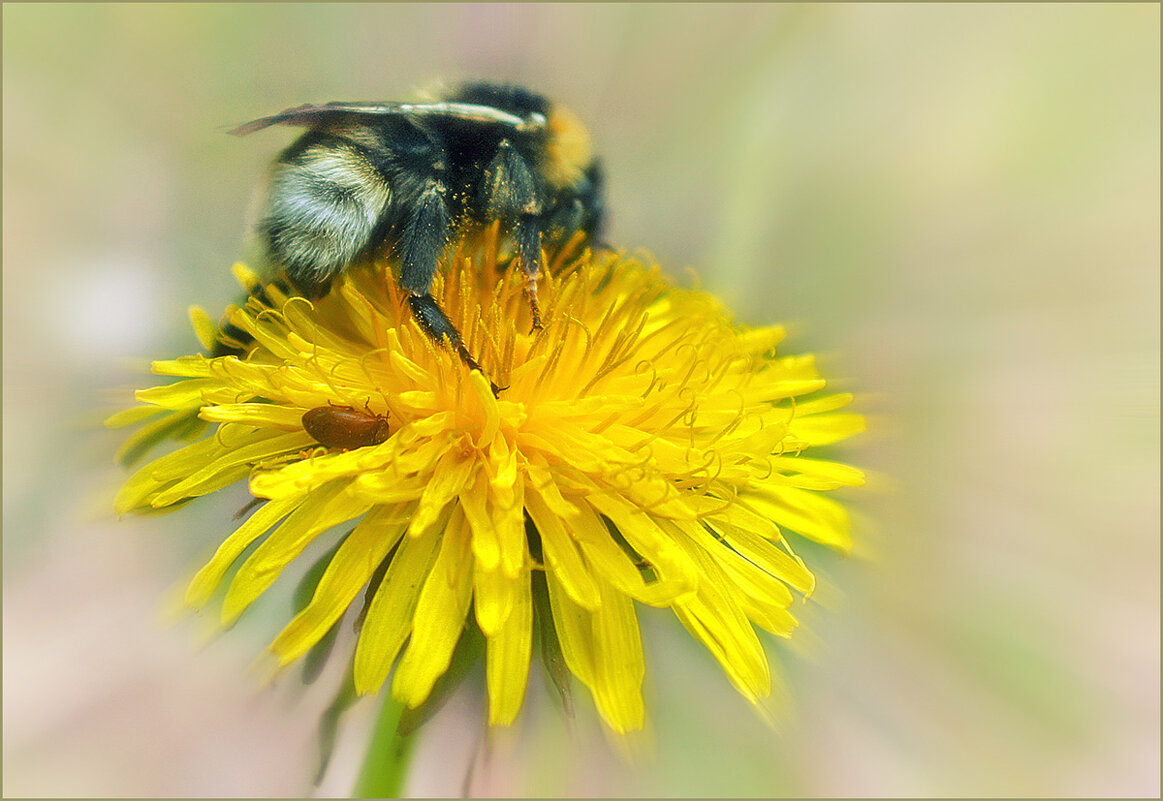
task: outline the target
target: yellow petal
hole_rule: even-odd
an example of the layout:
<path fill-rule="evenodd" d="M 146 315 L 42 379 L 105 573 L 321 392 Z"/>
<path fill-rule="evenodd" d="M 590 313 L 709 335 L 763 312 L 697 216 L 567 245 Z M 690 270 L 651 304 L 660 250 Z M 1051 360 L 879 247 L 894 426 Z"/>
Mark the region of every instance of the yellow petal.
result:
<path fill-rule="evenodd" d="M 600 603 L 599 591 L 576 544 L 559 519 L 536 492 L 526 492 L 525 507 L 540 535 L 547 568 L 559 578 L 563 587 L 573 600 L 585 609 L 594 611 Z"/>
<path fill-rule="evenodd" d="M 501 628 L 487 640 L 486 679 L 489 696 L 489 725 L 510 725 L 519 711 L 523 701 L 527 683 L 532 647 L 532 605 L 529 569 L 525 568 L 518 580 L 510 582 L 516 589 L 512 610 Z"/>
<path fill-rule="evenodd" d="M 700 584 L 697 592 L 676 602 L 673 608 L 681 623 L 707 647 L 720 663 L 736 688 L 754 703 L 770 694 L 771 678 L 766 656 L 750 622 L 740 607 L 723 572 L 716 563 L 696 546 L 682 543 L 707 576 Z"/>
<path fill-rule="evenodd" d="M 249 291 L 260 284 L 260 279 L 257 273 L 256 273 L 244 263 L 237 262 L 232 265 L 231 271 L 235 279 L 245 290 Z"/>
<path fill-rule="evenodd" d="M 509 500 L 504 493 L 515 485 L 517 480 L 518 466 L 517 450 L 510 448 L 509 444 L 503 437 L 495 437 L 490 444 L 486 465 L 489 470 L 490 484 L 494 493 L 505 503 Z"/>
<path fill-rule="evenodd" d="M 209 357 L 203 354 L 195 354 L 172 359 L 154 360 L 151 364 L 151 372 L 157 375 L 171 376 L 185 378 L 221 378 L 227 370 L 229 365 L 240 364 L 238 357 L 233 355 L 222 357 Z M 225 387 L 219 387 L 217 391 L 221 391 Z"/>
<path fill-rule="evenodd" d="M 517 483 L 509 491 L 501 493 L 503 500 L 498 498 L 495 489 L 492 495 L 492 516 L 493 526 L 496 533 L 501 571 L 512 578 L 518 575 L 525 561 L 527 549 L 527 541 L 525 531 L 525 515 L 523 499 L 524 483 Z"/>
<path fill-rule="evenodd" d="M 218 328 L 203 308 L 192 304 L 188 309 L 189 318 L 196 335 L 204 349 L 209 350 L 213 349 L 216 344 Z"/>
<path fill-rule="evenodd" d="M 457 584 L 450 586 L 446 578 L 456 570 L 450 562 L 460 562 L 468 555 L 466 526 L 462 515 L 453 513 L 441 539 L 440 552 L 419 596 L 413 617 L 413 634 L 393 677 L 392 691 L 395 698 L 414 709 L 426 700 L 436 680 L 447 670 L 454 649 L 463 630 L 472 590 L 472 577 L 470 569 Z"/>
<path fill-rule="evenodd" d="M 530 454 L 526 468 L 530 485 L 540 496 L 552 513 L 563 518 L 571 518 L 579 514 L 578 507 L 563 497 L 561 490 L 556 481 L 543 456 L 535 452 Z"/>
<path fill-rule="evenodd" d="M 182 409 L 202 406 L 206 393 L 220 390 L 222 385 L 218 379 L 212 378 L 199 379 L 191 378 L 172 384 L 137 390 L 135 396 L 138 401 L 170 409 Z"/>
<path fill-rule="evenodd" d="M 619 734 L 642 728 L 645 720 L 645 709 L 641 690 L 645 672 L 645 666 L 636 613 L 632 601 L 605 583 L 601 583 L 601 605 L 593 614 L 593 641 L 595 649 L 595 674 L 592 688 L 596 705 L 604 720 Z"/>
<path fill-rule="evenodd" d="M 473 605 L 478 625 L 486 637 L 493 637 L 500 631 L 512 612 L 517 599 L 520 579 L 511 579 L 498 569 L 487 570 L 480 564 L 476 562 L 474 573 L 474 598 Z"/>
<path fill-rule="evenodd" d="M 862 471 L 841 463 L 802 457 L 771 457 L 771 464 L 776 469 L 818 479 L 823 482 L 804 489 L 828 490 L 846 486 L 864 486 L 866 477 Z"/>
<path fill-rule="evenodd" d="M 416 539 L 403 538 L 371 603 L 357 643 L 353 666 L 354 683 L 359 694 L 364 695 L 377 692 L 386 679 L 399 652 L 413 627 L 413 616 L 419 596 L 438 553 L 439 540 L 436 536 Z"/>
<path fill-rule="evenodd" d="M 211 422 L 236 422 L 254 426 L 270 426 L 290 430 L 303 430 L 302 419 L 304 410 L 298 407 L 290 407 L 282 405 L 253 402 L 255 403 L 225 404 L 203 407 L 198 414 L 201 419 Z"/>
<path fill-rule="evenodd" d="M 301 497 L 266 502 L 257 510 L 221 544 L 212 558 L 194 577 L 187 590 L 186 603 L 194 609 L 201 609 L 212 595 L 228 569 L 246 549 L 254 541 L 282 518 L 294 510 L 302 501 Z"/>
<path fill-rule="evenodd" d="M 632 507 L 612 494 L 591 496 L 587 499 L 593 507 L 612 521 L 634 550 L 648 561 L 662 581 L 673 584 L 685 591 L 696 587 L 698 571 L 691 560 L 669 535 L 665 532 L 643 510 Z"/>
<path fill-rule="evenodd" d="M 272 644 L 271 649 L 279 658 L 281 664 L 285 665 L 303 655 L 325 634 L 348 607 L 404 532 L 404 525 L 390 523 L 392 510 L 372 509 L 343 542 L 331 560 L 319 581 L 311 601 L 283 630 Z"/>
<path fill-rule="evenodd" d="M 737 598 L 744 613 L 752 622 L 774 635 L 785 638 L 791 637 L 794 630 L 798 625 L 796 618 L 784 607 L 770 604 L 744 591 Z"/>
<path fill-rule="evenodd" d="M 738 503 L 809 539 L 846 551 L 852 547 L 851 524 L 847 510 L 837 501 L 814 492 L 788 487 L 783 487 L 768 491 L 751 491 L 740 497 Z"/>
<path fill-rule="evenodd" d="M 180 480 L 184 476 L 199 469 L 222 451 L 222 446 L 211 437 L 187 446 L 157 459 L 138 470 L 121 488 L 115 500 L 115 512 L 120 515 L 150 504 L 155 495 Z"/>
<path fill-rule="evenodd" d="M 592 613 L 575 604 L 563 589 L 559 580 L 551 573 L 545 573 L 553 622 L 561 648 L 562 655 L 571 672 L 586 686 L 592 688 L 595 680 L 596 647 L 594 641 L 592 623 Z"/>
<path fill-rule="evenodd" d="M 484 413 L 485 421 L 475 442 L 477 447 L 483 447 L 490 443 L 497 435 L 500 424 L 500 414 L 497 400 L 493 393 L 488 380 L 478 371 L 473 371 L 470 375 L 470 385 L 474 391 L 475 399 Z"/>
<path fill-rule="evenodd" d="M 783 577 L 761 560 L 749 558 L 745 551 L 736 549 L 729 543 L 720 539 L 723 535 L 708 533 L 702 521 L 665 521 L 665 525 L 682 532 L 693 543 L 697 543 L 715 559 L 739 589 L 768 605 L 786 608 L 794 602 L 794 597 Z M 811 574 L 808 572 L 808 583 L 811 587 Z M 776 547 L 764 541 L 770 547 Z"/>
<path fill-rule="evenodd" d="M 478 469 L 475 479 L 467 484 L 459 496 L 460 506 L 470 528 L 472 536 L 472 549 L 480 568 L 489 571 L 495 571 L 500 565 L 500 543 L 488 509 L 488 479 L 484 470 Z"/>
<path fill-rule="evenodd" d="M 379 446 L 344 452 L 334 452 L 317 455 L 317 451 L 312 451 L 309 457 L 276 468 L 254 473 L 250 480 L 250 491 L 257 497 L 276 498 L 300 494 L 337 479 L 357 478 L 357 484 L 352 488 L 353 494 L 358 494 L 369 502 L 393 503 L 404 498 L 395 497 L 389 498 L 361 491 L 364 487 L 364 479 L 371 477 L 363 471 L 378 471 L 391 458 L 389 453 L 383 450 L 388 443 Z M 303 431 L 306 443 L 299 448 L 308 448 L 316 443 Z"/>
<path fill-rule="evenodd" d="M 742 332 L 738 338 L 741 348 L 750 353 L 760 355 L 772 350 L 786 337 L 786 330 L 784 326 L 770 326 Z"/>
<path fill-rule="evenodd" d="M 230 484 L 248 475 L 253 465 L 264 460 L 299 450 L 313 440 L 303 432 L 284 433 L 268 430 L 260 430 L 241 438 L 239 444 L 229 449 L 222 449 L 221 455 L 157 494 L 150 502 L 156 507 L 166 506 L 186 498 L 207 494 Z"/>
<path fill-rule="evenodd" d="M 819 414 L 841 408 L 853 402 L 854 396 L 850 393 L 837 393 L 806 401 L 798 401 L 795 405 L 795 412 L 797 416 L 805 416 Z"/>
<path fill-rule="evenodd" d="M 389 356 L 390 362 L 402 375 L 401 377 L 420 385 L 431 384 L 430 373 L 420 367 L 414 362 L 408 359 L 403 355 L 396 332 L 392 331 L 391 336 L 395 338 L 395 347 L 389 346 Z"/>
<path fill-rule="evenodd" d="M 121 464 L 131 464 L 153 447 L 167 440 L 189 440 L 198 436 L 207 425 L 196 417 L 195 410 L 164 411 L 156 408 L 138 407 L 139 409 L 153 413 L 162 413 L 162 417 L 146 424 L 129 436 L 118 450 L 116 457 Z"/>
<path fill-rule="evenodd" d="M 294 559 L 320 534 L 334 526 L 361 516 L 369 505 L 351 499 L 345 492 L 347 482 L 337 481 L 309 494 L 292 514 L 255 551 L 244 563 L 235 576 L 224 600 L 222 612 L 223 625 L 231 625 L 248 605 L 271 585 L 285 567 Z"/>
<path fill-rule="evenodd" d="M 605 524 L 588 505 L 579 506 L 579 514 L 567 524 L 586 559 L 593 569 L 594 575 L 603 578 L 622 592 L 640 602 L 657 607 L 668 607 L 677 599 L 694 590 L 691 584 L 673 580 L 656 580 L 648 582 L 626 552 L 613 539 Z"/>
<path fill-rule="evenodd" d="M 454 451 L 448 451 L 437 463 L 424 489 L 408 532 L 410 537 L 418 537 L 427 533 L 451 501 L 458 497 L 471 475 L 476 463 L 474 459 L 465 457 Z"/>
<path fill-rule="evenodd" d="M 862 432 L 866 429 L 866 422 L 863 415 L 851 413 L 832 414 L 796 417 L 789 427 L 790 433 L 814 446 L 828 445 Z"/>
<path fill-rule="evenodd" d="M 785 550 L 759 534 L 740 525 L 727 526 L 736 521 L 729 516 L 727 523 L 719 521 L 707 522 L 715 531 L 714 537 L 701 526 L 692 527 L 693 537 L 718 562 L 734 562 L 738 566 L 750 565 L 808 595 L 815 590 L 815 578 L 799 557 Z"/>

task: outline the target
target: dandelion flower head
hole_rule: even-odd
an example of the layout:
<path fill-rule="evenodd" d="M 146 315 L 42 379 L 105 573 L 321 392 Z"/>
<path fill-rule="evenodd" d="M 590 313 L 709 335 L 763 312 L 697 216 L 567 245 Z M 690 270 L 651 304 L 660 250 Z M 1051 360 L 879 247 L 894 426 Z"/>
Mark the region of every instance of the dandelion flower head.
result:
<path fill-rule="evenodd" d="M 320 537 L 335 546 L 310 599 L 269 646 L 282 665 L 296 661 L 321 641 L 352 604 L 365 603 L 353 660 L 355 689 L 369 695 L 385 686 L 410 708 L 423 704 L 450 663 L 461 634 L 475 626 L 483 636 L 490 725 L 509 725 L 521 709 L 536 638 L 548 638 L 569 672 L 588 689 L 603 720 L 617 733 L 643 727 L 645 666 L 636 605 L 666 608 L 715 656 L 735 688 L 756 704 L 771 692 L 772 675 L 756 628 L 787 638 L 796 626 L 792 605 L 813 592 L 814 576 L 793 548 L 796 535 L 846 551 L 850 544 L 849 514 L 828 491 L 864 483 L 859 470 L 811 454 L 864 428 L 862 417 L 844 410 L 852 396 L 827 392 L 810 355 L 779 355 L 782 328 L 740 328 L 711 295 L 677 288 L 656 269 L 620 255 L 557 257 L 540 282 L 542 329 L 533 331 L 521 276 L 499 267 L 495 244 L 447 258 L 432 290 L 487 374 L 469 370 L 451 349 L 434 343 L 411 318 L 405 297 L 385 271 L 350 271 L 326 298 L 311 303 L 237 270 L 252 297 L 228 317 L 246 336 L 238 355 L 195 355 L 153 363 L 153 372 L 177 380 L 136 393 L 141 406 L 115 417 L 113 425 L 153 418 L 143 432 L 171 430 L 200 419 L 215 431 L 139 469 L 117 496 L 118 513 L 163 511 L 245 479 L 260 505 L 221 545 L 188 587 L 187 602 L 201 609 L 225 583 L 221 620 L 229 625 Z M 382 426 L 362 447 L 329 447 L 304 429 L 304 413 L 335 408 Z M 202 314 L 194 320 L 209 348 L 215 329 Z"/>

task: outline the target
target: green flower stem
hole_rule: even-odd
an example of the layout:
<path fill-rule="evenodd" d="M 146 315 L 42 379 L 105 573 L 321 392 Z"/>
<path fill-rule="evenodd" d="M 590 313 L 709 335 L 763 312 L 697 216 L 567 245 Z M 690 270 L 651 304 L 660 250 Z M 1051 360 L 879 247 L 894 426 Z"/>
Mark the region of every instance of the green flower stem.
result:
<path fill-rule="evenodd" d="M 375 726 L 363 767 L 357 780 L 354 795 L 358 798 L 400 798 L 406 781 L 414 743 L 413 734 L 399 735 L 398 724 L 404 706 L 394 699 L 389 692 L 385 692 L 383 704 Z"/>

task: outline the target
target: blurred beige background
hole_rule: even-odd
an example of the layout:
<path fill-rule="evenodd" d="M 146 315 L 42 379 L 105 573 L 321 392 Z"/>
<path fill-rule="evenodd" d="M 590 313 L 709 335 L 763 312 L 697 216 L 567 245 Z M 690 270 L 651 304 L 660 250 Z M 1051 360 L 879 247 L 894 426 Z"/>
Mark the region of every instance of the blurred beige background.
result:
<path fill-rule="evenodd" d="M 748 323 L 792 322 L 791 349 L 820 351 L 826 373 L 861 393 L 875 430 L 844 453 L 874 472 L 870 489 L 850 494 L 862 517 L 860 552 L 846 560 L 813 553 L 826 581 L 797 648 L 774 647 L 795 706 L 779 733 L 768 730 L 673 619 L 645 613 L 654 757 L 631 766 L 610 754 L 585 707 L 569 731 L 534 682 L 523 721 L 470 776 L 473 793 L 501 795 L 736 796 L 1156 796 L 1160 793 L 1159 427 L 1160 43 L 1156 5 L 3 5 L 3 536 L 3 789 L 5 796 L 333 795 L 348 792 L 372 706 L 354 710 L 327 781 L 312 791 L 314 723 L 328 688 L 261 690 L 249 665 L 287 614 L 277 594 L 229 634 L 204 643 L 197 624 L 160 628 L 157 612 L 170 587 L 228 530 L 241 495 L 199 503 L 170 517 L 113 521 L 108 503 L 123 474 L 111 461 L 121 435 L 96 426 L 114 390 L 142 384 L 144 360 L 195 350 L 184 308 L 198 302 L 216 314 L 237 292 L 227 268 L 246 251 L 246 212 L 265 165 L 291 135 L 279 130 L 237 141 L 226 127 L 301 102 L 399 97 L 435 78 L 485 77 L 520 81 L 560 99 L 591 125 L 611 176 L 612 242 L 648 249 L 677 277 L 689 266 Z M 444 796 L 460 794 L 481 711 L 459 696 L 423 735 L 410 792 Z"/>

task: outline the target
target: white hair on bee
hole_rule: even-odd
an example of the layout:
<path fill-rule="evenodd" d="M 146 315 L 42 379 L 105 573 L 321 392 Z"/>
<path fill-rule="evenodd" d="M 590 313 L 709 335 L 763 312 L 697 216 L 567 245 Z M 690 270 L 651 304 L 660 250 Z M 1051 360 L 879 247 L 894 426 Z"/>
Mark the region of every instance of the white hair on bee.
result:
<path fill-rule="evenodd" d="M 274 244 L 280 249 L 286 262 L 320 280 L 329 277 L 328 265 L 351 262 L 358 256 L 363 243 L 368 241 L 392 194 L 388 186 L 357 148 L 316 145 L 305 150 L 300 161 L 277 164 L 272 177 L 268 213 L 261 225 Z"/>

